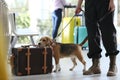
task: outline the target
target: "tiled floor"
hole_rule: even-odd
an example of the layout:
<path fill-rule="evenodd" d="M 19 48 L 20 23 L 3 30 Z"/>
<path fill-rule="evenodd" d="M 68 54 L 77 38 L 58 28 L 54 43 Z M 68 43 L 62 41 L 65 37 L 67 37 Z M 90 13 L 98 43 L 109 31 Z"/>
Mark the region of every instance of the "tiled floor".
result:
<path fill-rule="evenodd" d="M 102 73 L 99 75 L 87 75 L 89 76 L 82 75 L 82 71 L 83 67 L 81 63 L 77 60 L 78 64 L 74 70 L 75 71 L 69 71 L 69 69 L 72 65 L 72 63 L 70 59 L 69 58 L 65 58 L 60 60 L 60 64 L 62 69 L 61 72 L 55 73 L 54 72 L 50 74 L 41 75 L 37 75 L 23 76 L 19 76 L 21 77 L 17 76 L 12 76 L 12 79 L 10 80 L 120 80 L 120 69 L 119 65 L 120 67 L 120 61 L 119 63 L 120 57 L 120 53 L 117 57 L 117 62 L 118 72 L 117 76 L 113 77 L 107 77 L 106 74 L 108 70 L 109 66 L 109 60 L 108 56 L 106 59 L 104 52 L 105 54 L 105 51 L 103 47 L 102 57 L 100 61 L 100 65 Z M 87 55 L 87 52 L 89 51 L 85 50 L 83 51 L 83 55 L 87 63 L 87 69 L 89 68 L 91 64 L 91 60 L 87 58 L 86 53 Z M 120 50 L 120 45 L 119 43 L 118 49 Z M 53 59 L 53 63 L 54 65 L 54 61 Z"/>

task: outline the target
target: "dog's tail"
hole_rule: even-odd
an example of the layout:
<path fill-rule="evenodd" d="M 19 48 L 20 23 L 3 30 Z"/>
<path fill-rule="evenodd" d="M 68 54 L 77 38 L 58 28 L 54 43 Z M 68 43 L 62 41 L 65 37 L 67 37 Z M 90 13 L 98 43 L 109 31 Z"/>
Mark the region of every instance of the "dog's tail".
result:
<path fill-rule="evenodd" d="M 78 45 L 83 46 L 88 40 L 88 36 L 84 37 L 86 38 Z"/>

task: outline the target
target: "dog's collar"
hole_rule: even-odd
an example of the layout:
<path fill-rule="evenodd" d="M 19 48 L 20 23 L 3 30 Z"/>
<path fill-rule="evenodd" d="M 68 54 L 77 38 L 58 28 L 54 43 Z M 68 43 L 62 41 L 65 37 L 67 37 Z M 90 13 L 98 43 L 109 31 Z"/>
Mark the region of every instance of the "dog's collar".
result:
<path fill-rule="evenodd" d="M 55 40 L 52 40 L 52 42 L 50 44 L 51 47 L 55 46 L 57 43 Z"/>

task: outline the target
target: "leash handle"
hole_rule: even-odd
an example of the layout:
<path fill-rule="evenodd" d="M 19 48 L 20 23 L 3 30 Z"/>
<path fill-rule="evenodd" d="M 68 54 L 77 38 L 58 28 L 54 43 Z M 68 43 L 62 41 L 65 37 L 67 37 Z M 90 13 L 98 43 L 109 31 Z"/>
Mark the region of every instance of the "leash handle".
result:
<path fill-rule="evenodd" d="M 56 38 L 61 35 L 61 34 L 64 30 L 69 24 L 71 22 L 75 15 L 74 14 L 70 20 L 61 31 L 56 37 Z"/>

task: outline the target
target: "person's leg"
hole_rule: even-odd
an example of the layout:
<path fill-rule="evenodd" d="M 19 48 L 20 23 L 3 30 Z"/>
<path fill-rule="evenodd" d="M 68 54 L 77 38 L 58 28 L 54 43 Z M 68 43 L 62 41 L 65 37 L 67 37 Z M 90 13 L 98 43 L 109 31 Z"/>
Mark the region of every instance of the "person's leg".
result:
<path fill-rule="evenodd" d="M 118 54 L 117 45 L 116 35 L 116 31 L 115 27 L 113 23 L 113 12 L 111 12 L 103 21 L 99 22 L 101 31 L 103 44 L 106 50 L 106 57 L 112 55 L 117 55 Z"/>
<path fill-rule="evenodd" d="M 100 37 L 99 28 L 97 22 L 97 15 L 96 10 L 94 5 L 93 7 L 94 3 L 89 1 L 89 0 L 85 0 L 88 1 L 88 2 L 85 3 L 85 18 L 86 24 L 88 35 L 88 40 L 89 48 L 88 57 L 91 58 L 92 58 L 92 65 L 88 70 L 83 73 L 83 75 L 99 74 L 101 73 L 100 66 L 100 60 L 99 60 L 101 57 L 101 50 L 102 52 L 100 45 Z"/>
<path fill-rule="evenodd" d="M 119 52 L 117 49 L 117 45 L 116 34 L 116 30 L 113 23 L 113 13 L 110 13 L 104 20 L 100 22 L 101 27 L 100 25 L 100 27 L 102 35 L 103 44 L 106 50 L 106 57 L 109 56 L 110 62 L 109 70 L 108 71 L 107 76 L 115 76 L 117 71 L 115 70 L 117 70 L 116 65 L 116 56 Z"/>
<path fill-rule="evenodd" d="M 107 75 L 108 76 L 115 76 L 117 72 L 116 61 L 116 56 L 119 52 L 117 49 L 117 45 L 116 34 L 116 30 L 113 24 L 113 23 L 112 19 L 113 20 L 112 16 L 113 18 L 112 14 L 113 13 L 109 14 L 109 16 L 105 18 L 102 22 L 100 22 L 101 27 L 101 31 L 102 35 L 103 44 L 106 50 L 106 57 L 109 56 L 110 62 L 109 69 Z"/>
<path fill-rule="evenodd" d="M 99 22 L 100 26 L 100 29 L 101 31 L 103 44 L 106 50 L 106 57 L 109 56 L 110 62 L 109 70 L 108 71 L 107 76 L 115 76 L 116 74 L 116 69 L 117 71 L 116 64 L 116 56 L 119 52 L 117 49 L 117 44 L 116 35 L 116 31 L 115 27 L 113 23 L 113 18 L 114 12 L 109 13 L 106 17 L 105 16 L 103 20 Z M 101 7 L 102 8 L 97 10 L 101 12 L 100 14 L 99 12 L 99 16 L 100 18 L 107 14 L 109 12 L 108 9 L 109 2 L 104 2 L 101 4 L 105 6 Z"/>
<path fill-rule="evenodd" d="M 55 15 L 56 17 L 55 12 L 53 12 L 52 15 L 52 38 L 54 38 L 54 34 L 55 30 L 54 31 L 55 25 Z"/>
<path fill-rule="evenodd" d="M 62 18 L 62 9 L 59 9 L 54 12 L 54 17 L 53 30 L 52 35 L 54 40 L 55 37 L 56 38 L 58 31 L 58 29 L 60 25 Z"/>
<path fill-rule="evenodd" d="M 91 1 L 95 1 L 93 0 L 86 0 L 85 5 L 85 21 L 87 29 L 88 35 L 88 40 L 89 50 L 88 57 L 91 58 L 100 58 L 101 57 L 101 53 L 102 49 L 101 51 L 100 40 L 100 34 L 99 27 L 97 23 L 97 17 L 96 8 L 95 7 L 97 6 L 93 6 L 94 4 L 94 2 L 89 2 Z"/>

